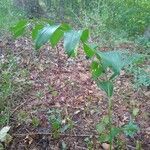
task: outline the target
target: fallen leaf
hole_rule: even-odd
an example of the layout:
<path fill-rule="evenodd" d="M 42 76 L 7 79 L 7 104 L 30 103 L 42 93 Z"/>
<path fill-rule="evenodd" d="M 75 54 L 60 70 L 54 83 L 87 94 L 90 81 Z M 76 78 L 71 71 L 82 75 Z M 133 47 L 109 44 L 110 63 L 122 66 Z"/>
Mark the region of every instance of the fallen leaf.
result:
<path fill-rule="evenodd" d="M 6 138 L 7 134 L 10 129 L 10 126 L 7 126 L 3 127 L 0 131 L 0 141 L 2 142 L 6 142 L 4 141 L 8 138 Z"/>
<path fill-rule="evenodd" d="M 104 150 L 109 150 L 110 149 L 110 145 L 106 143 L 103 143 L 102 146 Z"/>
<path fill-rule="evenodd" d="M 80 73 L 79 72 L 80 79 L 84 82 L 88 80 L 89 79 L 89 75 L 88 74 Z"/>

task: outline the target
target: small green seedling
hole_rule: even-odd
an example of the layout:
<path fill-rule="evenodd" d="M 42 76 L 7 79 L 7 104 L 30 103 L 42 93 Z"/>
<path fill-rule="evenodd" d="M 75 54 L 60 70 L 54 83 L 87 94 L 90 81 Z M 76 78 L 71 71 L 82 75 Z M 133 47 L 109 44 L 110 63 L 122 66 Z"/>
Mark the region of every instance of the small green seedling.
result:
<path fill-rule="evenodd" d="M 137 116 L 139 112 L 139 108 L 133 108 L 132 114 L 134 118 L 135 117 Z"/>
<path fill-rule="evenodd" d="M 25 123 L 30 124 L 32 121 L 28 113 L 28 112 L 21 110 L 23 111 L 18 112 L 17 117 L 18 121 L 21 123 Z"/>
<path fill-rule="evenodd" d="M 31 120 L 33 121 L 31 122 L 34 127 L 38 127 L 40 123 L 40 119 L 38 117 L 34 116 L 33 116 Z"/>
<path fill-rule="evenodd" d="M 44 94 L 42 91 L 38 91 L 36 94 L 36 98 L 40 100 L 43 98 Z"/>
<path fill-rule="evenodd" d="M 48 117 L 51 127 L 52 133 L 54 138 L 58 138 L 60 133 L 61 125 L 62 118 L 61 115 L 61 111 L 57 109 L 51 109 L 53 110 L 49 110 L 48 113 Z"/>
<path fill-rule="evenodd" d="M 72 129 L 74 124 L 71 119 L 67 118 L 67 120 L 66 118 L 64 123 L 64 117 L 63 119 L 61 112 L 62 114 L 62 111 L 58 109 L 52 109 L 48 111 L 48 117 L 51 127 L 52 133 L 54 138 L 59 138 L 59 136 L 62 132 L 63 133 L 69 129 Z"/>
<path fill-rule="evenodd" d="M 123 131 L 126 136 L 133 137 L 135 133 L 137 133 L 139 131 L 139 127 L 136 125 L 138 124 L 136 124 L 132 121 L 131 120 L 128 124 L 123 127 Z"/>
<path fill-rule="evenodd" d="M 87 146 L 87 149 L 90 150 L 94 150 L 94 145 L 93 141 L 89 138 L 85 138 L 84 140 Z"/>
<path fill-rule="evenodd" d="M 56 91 L 52 91 L 51 93 L 53 97 L 56 97 L 58 94 L 58 92 Z"/>
<path fill-rule="evenodd" d="M 3 56 L 0 55 L 0 126 L 4 126 L 9 123 L 10 115 L 10 109 L 12 105 L 23 92 L 27 89 L 29 84 L 27 70 L 21 67 L 18 60 L 19 60 L 19 56 L 16 56 L 11 53 L 13 52 L 8 51 L 7 55 Z"/>
<path fill-rule="evenodd" d="M 48 85 L 48 91 L 50 92 L 54 91 L 54 87 L 50 85 Z"/>
<path fill-rule="evenodd" d="M 142 150 L 141 144 L 137 139 L 136 144 L 136 150 Z"/>

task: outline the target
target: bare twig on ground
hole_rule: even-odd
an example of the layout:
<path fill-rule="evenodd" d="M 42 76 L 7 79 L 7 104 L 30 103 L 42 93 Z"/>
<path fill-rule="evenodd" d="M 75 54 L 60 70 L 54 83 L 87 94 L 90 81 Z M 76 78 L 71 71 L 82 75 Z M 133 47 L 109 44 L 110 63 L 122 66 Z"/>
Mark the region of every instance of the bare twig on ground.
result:
<path fill-rule="evenodd" d="M 54 134 L 50 133 L 36 132 L 38 133 L 30 133 L 16 134 L 12 134 L 12 136 L 19 137 L 28 136 L 41 135 L 48 135 L 52 136 Z M 62 136 L 71 137 L 85 137 L 98 136 L 96 135 L 89 135 L 83 134 L 79 135 L 65 134 L 60 134 L 61 138 Z"/>
<path fill-rule="evenodd" d="M 27 100 L 23 102 L 14 109 L 11 113 L 12 116 L 16 111 L 27 103 Z"/>

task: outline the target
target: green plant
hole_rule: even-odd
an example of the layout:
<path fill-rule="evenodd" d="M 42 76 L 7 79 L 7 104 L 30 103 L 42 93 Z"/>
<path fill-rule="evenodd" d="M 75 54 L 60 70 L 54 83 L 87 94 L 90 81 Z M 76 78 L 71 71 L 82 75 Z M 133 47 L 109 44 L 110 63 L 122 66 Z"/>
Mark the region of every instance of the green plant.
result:
<path fill-rule="evenodd" d="M 32 118 L 32 124 L 34 127 L 38 127 L 40 123 L 40 119 L 38 117 L 34 116 Z"/>
<path fill-rule="evenodd" d="M 94 150 L 94 145 L 93 141 L 89 138 L 85 138 L 84 140 L 87 146 L 88 150 Z"/>
<path fill-rule="evenodd" d="M 44 94 L 42 91 L 38 91 L 36 94 L 36 97 L 40 100 L 43 98 Z"/>
<path fill-rule="evenodd" d="M 3 125 L 8 124 L 9 120 L 10 113 L 10 109 L 16 98 L 24 92 L 27 87 L 28 83 L 29 85 L 28 74 L 27 70 L 20 67 L 19 64 L 19 57 L 11 54 L 7 54 L 6 56 L 2 55 L 0 61 L 0 104 L 1 102 L 0 109 L 0 126 Z"/>
<path fill-rule="evenodd" d="M 135 117 L 137 116 L 139 112 L 139 108 L 133 108 L 132 112 L 132 116 Z"/>
<path fill-rule="evenodd" d="M 27 114 L 29 113 L 23 110 L 20 110 L 22 111 L 18 112 L 17 116 L 17 120 L 21 123 L 31 123 L 32 122 L 33 123 L 31 119 L 29 114 Z"/>
<path fill-rule="evenodd" d="M 61 126 L 61 122 L 62 120 L 61 115 L 59 110 L 53 109 L 54 110 L 49 110 L 48 112 L 49 120 L 51 127 L 51 128 L 53 135 L 54 138 L 58 138 L 60 133 Z"/>
<path fill-rule="evenodd" d="M 102 52 L 100 51 L 90 43 L 88 42 L 89 36 L 89 31 L 88 29 L 80 30 L 75 30 L 71 28 L 68 24 L 57 24 L 59 25 L 51 24 L 47 23 L 46 25 L 39 28 L 40 23 L 39 25 L 35 22 L 32 33 L 34 41 L 35 41 L 35 47 L 37 50 L 42 47 L 45 43 L 50 42 L 53 48 L 63 37 L 64 41 L 64 47 L 65 51 L 69 57 L 74 57 L 78 55 L 78 51 L 77 50 L 79 46 L 79 44 L 82 44 L 85 55 L 92 60 L 91 67 L 92 78 L 94 79 L 97 84 L 98 87 L 105 92 L 108 98 L 108 115 L 103 118 L 102 124 L 98 125 L 97 129 L 100 134 L 105 128 L 109 128 L 108 129 L 105 133 L 100 136 L 100 141 L 110 142 L 110 150 L 112 149 L 113 145 L 114 138 L 122 131 L 122 128 L 119 128 L 113 125 L 112 114 L 112 107 L 113 105 L 112 98 L 114 90 L 113 91 L 114 87 L 113 83 L 115 79 L 120 73 L 121 70 L 127 66 L 128 66 L 134 63 L 135 65 L 141 58 L 145 57 L 143 55 L 135 54 L 136 53 L 131 54 L 127 52 L 117 51 Z M 52 129 L 55 136 L 56 137 L 59 135 L 61 126 L 61 117 L 59 113 L 59 111 L 54 111 L 55 113 L 51 115 L 50 120 L 52 124 Z M 26 27 L 29 25 L 30 21 L 29 22 L 25 21 L 23 25 L 21 21 L 16 25 L 17 26 L 12 28 L 15 36 L 19 36 L 24 32 Z M 125 131 L 125 134 L 129 135 L 133 135 L 134 132 L 137 131 L 135 125 L 130 123 L 124 127 Z M 130 127 L 133 132 L 132 133 L 128 133 L 129 130 L 130 132 Z M 51 114 L 53 111 L 48 112 Z M 134 127 L 135 130 L 133 130 L 132 130 Z M 34 23 L 32 20 L 32 24 Z"/>
<path fill-rule="evenodd" d="M 150 75 L 149 66 L 145 67 L 140 68 L 142 67 L 130 66 L 132 67 L 128 68 L 129 73 L 132 73 L 134 76 L 134 86 L 136 89 L 144 86 L 146 87 L 150 86 Z"/>
<path fill-rule="evenodd" d="M 131 120 L 128 124 L 123 127 L 123 131 L 127 137 L 128 136 L 133 137 L 133 136 L 139 129 L 137 125 L 132 121 Z"/>
<path fill-rule="evenodd" d="M 48 117 L 51 127 L 52 133 L 54 138 L 59 138 L 60 133 L 63 133 L 67 130 L 72 128 L 73 126 L 73 124 L 70 119 L 67 118 L 63 119 L 63 116 L 62 118 L 61 112 L 63 111 L 56 109 L 50 109 L 48 112 Z M 63 123 L 63 120 L 66 120 L 65 121 L 65 123 Z"/>
<path fill-rule="evenodd" d="M 139 50 L 137 50 L 141 53 L 146 54 L 150 54 L 150 49 L 149 51 L 150 47 L 150 37 L 147 36 L 150 36 L 149 31 L 146 31 L 149 33 L 146 33 L 147 35 L 138 36 L 135 40 L 136 45 L 138 45 Z"/>
<path fill-rule="evenodd" d="M 65 20 L 70 22 L 74 24 L 74 26 L 85 28 L 84 27 L 91 29 L 94 40 L 98 42 L 102 48 L 106 47 L 110 49 L 115 47 L 117 42 L 117 46 L 118 45 L 122 43 L 126 43 L 127 46 L 132 41 L 139 39 L 139 35 L 143 40 L 144 35 L 143 34 L 147 28 L 148 28 L 150 23 L 149 20 L 149 11 L 150 7 L 149 2 L 148 0 L 142 0 L 139 2 L 131 0 L 125 0 L 121 1 L 117 0 L 110 1 L 110 0 L 105 1 L 101 0 L 87 1 L 89 0 L 76 2 L 75 1 L 76 5 L 71 5 L 67 4 L 67 0 L 64 0 L 64 4 L 66 2 L 65 6 L 67 5 L 68 6 L 65 10 L 64 9 L 66 16 L 64 14 L 64 18 L 63 21 Z M 142 40 L 143 44 L 144 47 L 146 42 Z M 61 14 L 57 13 L 57 19 Z M 65 7 L 63 6 L 61 6 L 57 5 L 57 7 Z M 53 1 L 51 6 L 53 7 Z M 80 15 L 77 13 L 80 12 Z M 78 8 L 75 7 L 78 6 Z M 77 10 L 79 9 L 80 11 Z"/>
<path fill-rule="evenodd" d="M 141 144 L 138 140 L 136 143 L 136 150 L 142 150 Z"/>
<path fill-rule="evenodd" d="M 18 8 L 16 8 L 13 4 L 12 0 L 1 0 L 0 3 L 0 37 L 2 33 L 2 35 L 6 35 L 4 33 L 8 32 L 10 27 L 17 22 L 20 18 L 24 18 L 25 15 L 23 11 Z"/>

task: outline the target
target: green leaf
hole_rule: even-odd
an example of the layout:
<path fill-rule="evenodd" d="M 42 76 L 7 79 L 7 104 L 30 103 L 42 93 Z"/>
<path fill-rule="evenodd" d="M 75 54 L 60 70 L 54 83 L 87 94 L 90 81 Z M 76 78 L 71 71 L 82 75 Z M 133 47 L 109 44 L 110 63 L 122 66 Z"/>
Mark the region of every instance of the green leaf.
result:
<path fill-rule="evenodd" d="M 12 32 L 15 38 L 21 36 L 24 32 L 27 26 L 27 20 L 22 20 L 18 22 L 15 26 L 11 28 L 11 32 Z"/>
<path fill-rule="evenodd" d="M 102 122 L 103 124 L 108 125 L 109 123 L 109 116 L 107 115 L 102 118 Z"/>
<path fill-rule="evenodd" d="M 53 34 L 50 39 L 50 40 L 52 47 L 55 47 L 56 45 L 60 40 L 63 36 L 64 34 L 64 32 L 58 28 Z"/>
<path fill-rule="evenodd" d="M 71 26 L 65 23 L 61 24 L 60 28 L 61 30 L 66 32 L 72 29 L 73 28 L 69 27 Z"/>
<path fill-rule="evenodd" d="M 139 109 L 138 108 L 134 108 L 132 114 L 133 112 L 133 116 L 137 116 L 137 115 L 139 111 Z"/>
<path fill-rule="evenodd" d="M 67 124 L 61 128 L 61 133 L 63 133 L 71 127 L 69 126 L 71 125 Z"/>
<path fill-rule="evenodd" d="M 35 117 L 33 117 L 32 120 L 32 124 L 34 127 L 38 127 L 40 123 L 40 122 L 39 118 Z"/>
<path fill-rule="evenodd" d="M 95 50 L 98 48 L 98 45 L 94 43 L 90 43 L 90 47 Z"/>
<path fill-rule="evenodd" d="M 106 68 L 108 67 L 112 68 L 112 69 L 116 75 L 120 74 L 120 72 L 123 66 L 123 62 L 122 60 L 121 53 L 115 52 L 116 51 L 113 51 L 109 52 L 98 52 L 97 54 L 101 57 L 103 66 Z"/>
<path fill-rule="evenodd" d="M 105 69 L 105 71 L 108 67 L 111 68 L 114 73 L 110 78 L 110 80 L 114 78 L 116 76 L 120 74 L 121 69 L 122 69 L 127 66 L 137 62 L 143 58 L 143 56 L 138 54 L 132 54 L 128 52 L 116 51 L 104 52 L 96 51 L 96 54 L 97 58 L 101 60 L 102 62 L 102 64 Z"/>
<path fill-rule="evenodd" d="M 121 132 L 120 128 L 115 127 L 111 129 L 111 133 L 109 135 L 109 141 L 111 141 Z"/>
<path fill-rule="evenodd" d="M 120 132 L 121 131 L 120 128 L 112 128 L 111 132 L 107 133 L 104 133 L 100 134 L 99 138 L 100 142 L 111 142 L 113 139 L 114 141 L 114 139 Z"/>
<path fill-rule="evenodd" d="M 43 25 L 39 24 L 35 26 L 32 31 L 32 39 L 35 40 L 37 36 L 39 31 L 43 28 Z"/>
<path fill-rule="evenodd" d="M 133 53 L 125 52 L 127 53 L 123 53 L 123 56 L 122 54 L 124 61 L 124 66 L 127 66 L 133 64 L 138 64 L 139 62 L 139 64 L 143 62 L 145 60 L 146 56 L 141 54 Z"/>
<path fill-rule="evenodd" d="M 113 83 L 110 81 L 104 81 L 102 82 L 97 82 L 98 87 L 102 89 L 102 90 L 106 92 L 107 96 L 110 97 L 113 95 Z"/>
<path fill-rule="evenodd" d="M 108 142 L 109 140 L 109 135 L 106 133 L 102 133 L 104 134 L 100 134 L 99 139 L 99 141 L 103 143 L 104 142 Z"/>
<path fill-rule="evenodd" d="M 94 78 L 96 77 L 96 78 L 100 76 L 103 72 L 103 70 L 102 65 L 98 62 L 97 61 L 93 61 L 91 65 L 91 71 Z"/>
<path fill-rule="evenodd" d="M 7 138 L 7 134 L 10 129 L 10 127 L 8 126 L 3 127 L 0 131 L 0 140 L 1 142 L 5 142 L 6 138 Z"/>
<path fill-rule="evenodd" d="M 136 150 L 142 150 L 141 142 L 137 140 L 136 143 Z"/>
<path fill-rule="evenodd" d="M 64 34 L 64 32 L 66 32 L 72 29 L 71 28 L 68 24 L 63 23 L 62 25 L 61 23 L 61 25 L 53 34 L 50 39 L 50 40 L 52 47 L 55 47 L 56 45 L 60 40 L 63 36 Z"/>
<path fill-rule="evenodd" d="M 58 92 L 57 91 L 53 91 L 51 92 L 52 96 L 56 97 L 58 94 Z"/>
<path fill-rule="evenodd" d="M 83 30 L 81 37 L 81 40 L 82 42 L 86 42 L 88 40 L 89 36 L 89 31 L 90 30 L 87 29 Z"/>
<path fill-rule="evenodd" d="M 72 30 L 70 31 L 65 33 L 64 36 L 64 47 L 69 57 L 72 56 L 76 56 L 77 52 L 77 50 L 80 40 L 82 33 L 82 31 L 78 31 Z"/>
<path fill-rule="evenodd" d="M 52 127 L 55 131 L 56 130 L 60 129 L 61 125 L 59 121 L 55 120 L 52 122 Z"/>
<path fill-rule="evenodd" d="M 124 132 L 126 136 L 128 136 L 133 137 L 133 136 L 139 129 L 139 127 L 134 123 L 132 122 L 134 121 L 130 121 L 129 124 L 125 125 L 123 129 Z"/>
<path fill-rule="evenodd" d="M 48 23 L 48 25 L 44 27 L 44 28 L 39 31 L 37 37 L 35 41 L 35 45 L 36 49 L 38 49 L 47 42 L 48 42 L 53 34 L 60 26 L 61 25 L 54 25 L 50 26 Z"/>
<path fill-rule="evenodd" d="M 105 129 L 105 125 L 101 123 L 100 123 L 96 125 L 96 129 L 99 134 L 102 133 Z"/>
<path fill-rule="evenodd" d="M 84 43 L 83 45 L 84 51 L 87 57 L 88 56 L 90 58 L 94 56 L 95 52 L 94 49 L 91 48 L 88 44 Z"/>

